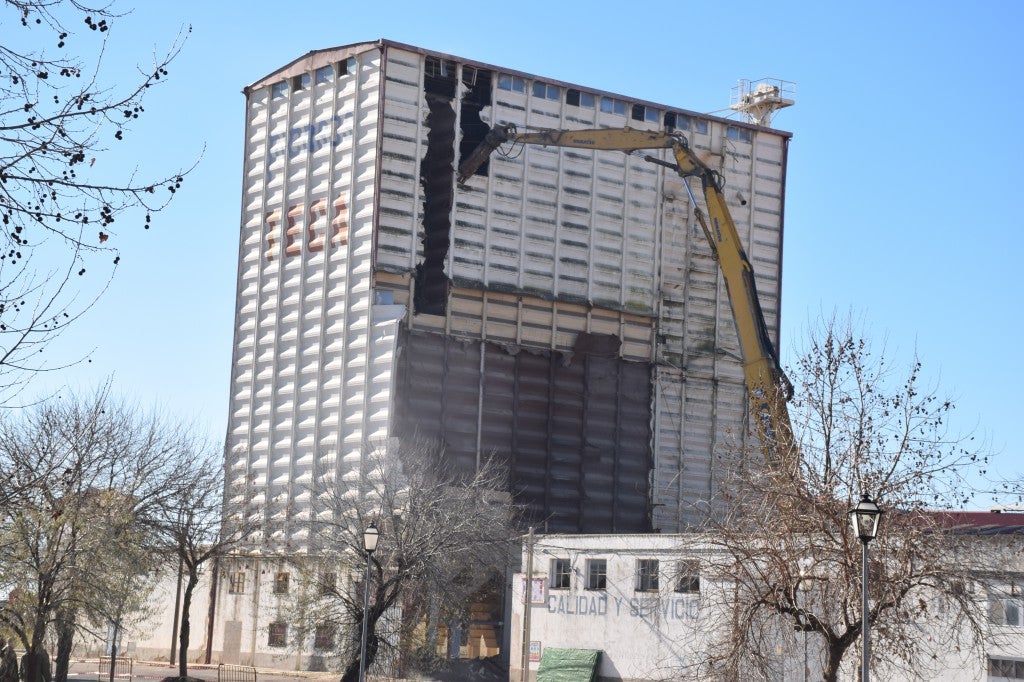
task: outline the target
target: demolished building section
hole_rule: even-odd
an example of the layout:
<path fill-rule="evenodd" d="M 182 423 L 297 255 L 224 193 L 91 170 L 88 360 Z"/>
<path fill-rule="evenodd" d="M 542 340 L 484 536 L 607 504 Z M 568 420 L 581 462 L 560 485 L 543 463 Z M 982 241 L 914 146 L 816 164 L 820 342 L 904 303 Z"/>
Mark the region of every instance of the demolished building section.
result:
<path fill-rule="evenodd" d="M 507 464 L 510 485 L 533 522 L 555 532 L 683 531 L 712 496 L 728 457 L 749 438 L 739 345 L 725 288 L 682 181 L 668 169 L 622 152 L 525 147 L 494 157 L 461 187 L 454 171 L 495 123 L 542 128 L 630 127 L 677 130 L 726 180 L 730 209 L 756 272 L 758 290 L 771 333 L 777 341 L 785 164 L 788 134 L 589 89 L 382 40 L 311 53 L 246 89 L 247 117 L 242 230 L 227 462 L 232 501 L 261 519 L 267 546 L 303 550 L 316 521 L 313 476 L 359 477 L 367 455 L 397 437 L 438 440 L 452 463 L 467 469 L 492 456 Z"/>

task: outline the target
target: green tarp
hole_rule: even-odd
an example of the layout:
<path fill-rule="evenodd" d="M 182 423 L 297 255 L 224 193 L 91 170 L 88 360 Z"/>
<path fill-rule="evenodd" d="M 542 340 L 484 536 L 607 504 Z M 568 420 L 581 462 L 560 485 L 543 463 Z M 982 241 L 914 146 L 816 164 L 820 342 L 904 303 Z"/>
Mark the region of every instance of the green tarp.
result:
<path fill-rule="evenodd" d="M 546 648 L 543 652 L 541 659 L 537 678 L 537 682 L 594 682 L 597 678 L 597 672 L 601 654 L 601 650 Z"/>

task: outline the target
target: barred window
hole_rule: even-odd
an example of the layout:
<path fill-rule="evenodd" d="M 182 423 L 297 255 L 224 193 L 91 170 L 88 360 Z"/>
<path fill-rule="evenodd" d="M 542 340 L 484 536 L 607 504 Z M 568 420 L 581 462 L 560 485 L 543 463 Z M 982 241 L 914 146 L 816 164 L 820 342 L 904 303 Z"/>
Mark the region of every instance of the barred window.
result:
<path fill-rule="evenodd" d="M 336 633 L 336 629 L 334 625 L 328 624 L 321 624 L 316 626 L 314 636 L 314 648 L 320 650 L 329 650 L 334 648 Z"/>
<path fill-rule="evenodd" d="M 685 560 L 677 563 L 675 584 L 674 589 L 676 593 L 700 593 L 699 563 L 694 560 Z"/>
<path fill-rule="evenodd" d="M 337 574 L 334 572 L 324 572 L 319 575 L 318 586 L 320 596 L 327 596 L 332 594 L 335 592 L 337 583 Z"/>
<path fill-rule="evenodd" d="M 269 625 L 268 636 L 268 646 L 275 647 L 285 647 L 287 640 L 287 624 L 283 622 L 274 622 Z"/>
<path fill-rule="evenodd" d="M 289 591 L 290 576 L 288 572 L 278 572 L 275 576 L 273 588 L 273 594 L 287 594 Z"/>
<path fill-rule="evenodd" d="M 549 580 L 549 585 L 551 589 L 569 589 L 571 586 L 571 563 L 569 559 L 556 559 L 551 560 Z"/>
<path fill-rule="evenodd" d="M 229 582 L 229 593 L 234 594 L 241 594 L 245 592 L 246 575 L 244 571 L 236 571 L 230 575 Z"/>
<path fill-rule="evenodd" d="M 637 559 L 637 591 L 658 591 L 659 587 L 659 561 L 655 559 Z"/>
<path fill-rule="evenodd" d="M 587 575 L 586 589 L 591 590 L 605 590 L 607 587 L 607 560 L 603 559 L 588 559 L 586 563 Z"/>
<path fill-rule="evenodd" d="M 994 677 L 1008 679 L 1024 679 L 1024 661 L 1008 659 L 988 658 L 989 668 L 988 673 L 990 677 Z"/>

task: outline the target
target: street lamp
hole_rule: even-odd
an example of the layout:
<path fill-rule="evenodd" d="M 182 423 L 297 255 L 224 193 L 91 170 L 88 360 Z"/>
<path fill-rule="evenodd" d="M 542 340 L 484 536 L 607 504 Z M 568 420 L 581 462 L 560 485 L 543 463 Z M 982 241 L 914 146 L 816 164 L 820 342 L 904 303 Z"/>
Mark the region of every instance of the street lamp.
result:
<path fill-rule="evenodd" d="M 359 682 L 365 682 L 366 668 L 366 654 L 368 634 L 368 618 L 371 572 L 371 557 L 378 545 L 379 531 L 372 522 L 364 531 L 363 540 L 363 546 L 366 553 L 366 571 L 364 585 L 364 596 L 361 644 L 359 664 Z"/>
<path fill-rule="evenodd" d="M 798 560 L 799 572 L 799 578 L 797 584 L 797 590 L 803 594 L 803 611 L 808 611 L 808 594 L 812 586 L 812 577 L 808 574 L 813 563 L 813 559 L 809 557 L 803 557 Z M 805 626 L 803 630 L 803 665 L 802 682 L 808 682 L 809 676 L 808 637 L 809 633 Z M 807 614 L 805 613 L 804 619 L 806 625 Z"/>
<path fill-rule="evenodd" d="M 869 682 L 869 617 L 868 594 L 868 544 L 876 537 L 880 518 L 882 511 L 878 506 L 867 494 L 863 494 L 857 505 L 848 511 L 853 528 L 854 533 L 862 542 L 862 675 L 862 682 Z"/>

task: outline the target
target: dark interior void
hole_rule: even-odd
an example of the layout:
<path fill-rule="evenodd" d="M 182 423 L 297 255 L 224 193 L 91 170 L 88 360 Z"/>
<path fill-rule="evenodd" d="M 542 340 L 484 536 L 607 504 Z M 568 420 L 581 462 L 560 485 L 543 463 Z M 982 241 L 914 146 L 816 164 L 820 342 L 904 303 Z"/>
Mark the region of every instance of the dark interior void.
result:
<path fill-rule="evenodd" d="M 429 94 L 426 98 L 429 109 L 426 124 L 428 129 L 426 153 L 421 162 L 420 177 L 424 197 L 423 212 L 423 259 L 416 267 L 416 284 L 414 306 L 417 313 L 440 315 L 445 314 L 449 282 L 444 269 L 449 246 L 451 225 L 450 218 L 454 197 L 454 164 L 455 113 L 450 99 Z"/>
<path fill-rule="evenodd" d="M 526 512 L 526 521 L 550 532 L 650 532 L 649 476 L 652 466 L 650 423 L 651 387 L 650 365 L 617 358 L 619 340 L 612 336 L 580 334 L 572 356 L 461 340 L 425 332 L 404 330 L 401 336 L 396 386 L 394 435 L 407 439 L 429 439 L 443 444 L 445 460 L 457 469 L 471 472 L 476 466 L 478 429 L 482 457 L 494 456 L 508 467 L 510 490 Z"/>
<path fill-rule="evenodd" d="M 461 164 L 483 141 L 490 128 L 480 117 L 482 109 L 491 105 L 491 91 L 492 75 L 490 71 L 480 70 L 467 66 L 463 70 L 462 80 L 468 89 L 461 101 L 460 120 L 461 138 L 459 150 L 459 163 Z M 485 161 L 474 174 L 487 176 L 489 169 L 489 161 Z"/>
<path fill-rule="evenodd" d="M 424 80 L 425 99 L 429 110 L 425 124 L 427 131 L 427 148 L 420 165 L 420 180 L 423 190 L 423 259 L 416 267 L 415 275 L 416 285 L 413 304 L 416 313 L 443 315 L 446 309 L 449 280 L 444 269 L 450 241 L 450 219 L 454 198 L 454 154 L 456 116 L 452 101 L 456 93 L 455 63 L 428 57 L 425 63 Z"/>

